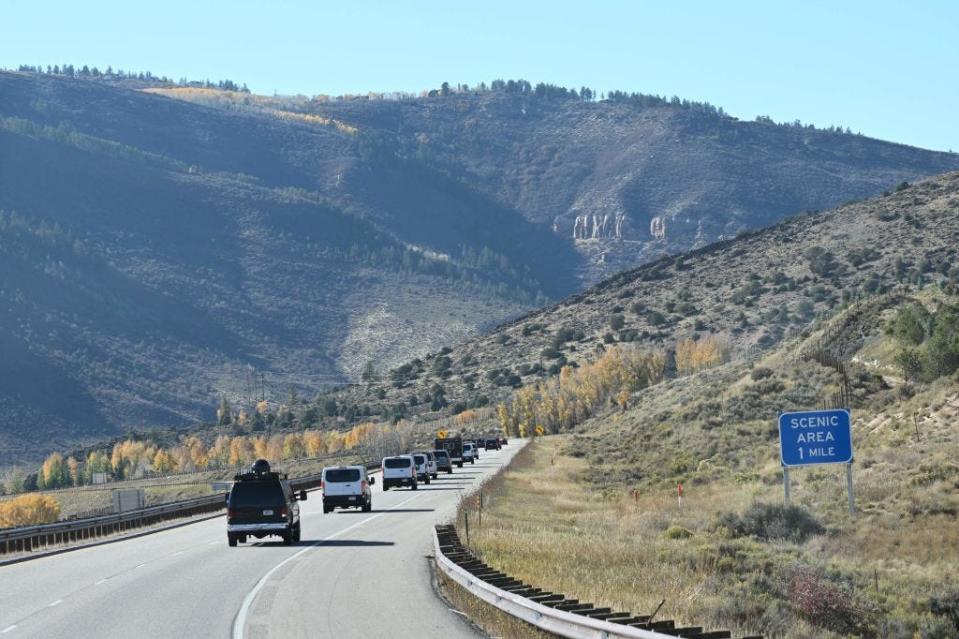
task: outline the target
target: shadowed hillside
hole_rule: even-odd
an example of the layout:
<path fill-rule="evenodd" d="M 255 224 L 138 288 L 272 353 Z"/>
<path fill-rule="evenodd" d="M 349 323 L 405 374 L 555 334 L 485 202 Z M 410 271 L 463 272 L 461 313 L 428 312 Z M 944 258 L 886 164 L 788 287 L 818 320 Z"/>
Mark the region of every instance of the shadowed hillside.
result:
<path fill-rule="evenodd" d="M 614 270 L 770 222 L 792 211 L 815 208 L 887 189 L 906 179 L 957 165 L 956 157 L 839 133 L 732 120 L 711 108 L 624 99 L 602 102 L 502 90 L 397 99 L 277 99 L 229 91 L 162 87 L 7 72 L 0 73 L 0 255 L 0 340 L 13 365 L 0 373 L 0 463 L 133 427 L 185 424 L 212 417 L 218 397 L 247 406 L 258 396 L 311 398 L 334 384 L 357 380 L 364 368 L 379 374 L 568 294 Z M 501 358 L 497 344 L 476 356 L 484 371 L 540 357 L 522 347 Z M 408 398 L 390 383 L 364 410 L 377 413 Z M 492 392 L 520 372 L 512 369 L 461 383 Z M 458 397 L 456 369 L 439 367 L 438 376 L 454 375 L 448 397 Z"/>

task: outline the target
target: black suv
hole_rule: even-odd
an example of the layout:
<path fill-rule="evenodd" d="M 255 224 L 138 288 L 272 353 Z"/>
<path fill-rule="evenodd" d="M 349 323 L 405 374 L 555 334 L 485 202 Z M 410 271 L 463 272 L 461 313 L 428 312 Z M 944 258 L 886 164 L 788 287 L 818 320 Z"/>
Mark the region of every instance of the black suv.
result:
<path fill-rule="evenodd" d="M 297 495 L 293 492 L 285 475 L 270 471 L 268 463 L 263 459 L 254 463 L 252 472 L 235 475 L 232 489 L 227 499 L 228 514 L 227 525 L 229 546 L 236 546 L 238 542 L 245 543 L 249 535 L 258 538 L 274 535 L 281 537 L 284 544 L 289 545 L 300 540 L 301 534 L 300 516 Z M 306 490 L 299 492 L 299 501 L 307 500 Z"/>
<path fill-rule="evenodd" d="M 487 439 L 485 442 L 485 450 L 500 450 L 501 448 L 500 443 L 498 437 L 493 439 Z"/>

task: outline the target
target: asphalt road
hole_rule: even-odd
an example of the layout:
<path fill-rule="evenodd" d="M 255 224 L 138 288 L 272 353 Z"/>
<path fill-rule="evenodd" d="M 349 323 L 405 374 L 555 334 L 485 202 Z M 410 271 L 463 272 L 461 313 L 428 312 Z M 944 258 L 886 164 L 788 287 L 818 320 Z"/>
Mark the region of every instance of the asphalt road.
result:
<path fill-rule="evenodd" d="M 395 488 L 383 493 L 379 480 L 373 488 L 373 512 L 339 511 L 324 515 L 319 491 L 301 504 L 302 542 L 287 547 L 269 538 L 229 549 L 222 517 L 142 537 L 7 566 L 0 568 L 0 637 L 124 637 L 329 637 L 454 638 L 478 636 L 462 617 L 449 609 L 433 593 L 428 557 L 432 552 L 432 525 L 450 519 L 460 496 L 507 462 L 519 448 L 518 441 L 500 451 L 481 452 L 481 459 L 414 491 Z"/>

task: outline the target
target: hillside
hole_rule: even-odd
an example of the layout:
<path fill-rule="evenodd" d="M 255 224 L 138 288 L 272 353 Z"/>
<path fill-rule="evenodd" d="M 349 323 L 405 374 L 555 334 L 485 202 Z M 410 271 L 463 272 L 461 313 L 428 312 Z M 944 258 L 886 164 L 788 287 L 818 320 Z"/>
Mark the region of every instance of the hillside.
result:
<path fill-rule="evenodd" d="M 308 399 L 334 384 L 356 380 L 369 362 L 379 374 L 577 290 L 615 269 L 772 221 L 791 211 L 816 208 L 888 189 L 904 180 L 958 166 L 959 158 L 836 132 L 735 121 L 714 111 L 680 105 L 558 99 L 502 90 L 404 99 L 286 100 L 211 89 L 167 89 L 4 71 L 0 75 L 0 221 L 0 342 L 12 365 L 0 372 L 0 464 L 143 426 L 180 425 L 210 418 L 221 395 L 242 406 L 263 394 L 275 402 L 293 392 Z M 356 400 L 351 419 L 412 398 L 387 384 L 382 398 Z M 619 233 L 572 231 L 596 226 L 603 211 L 623 217 Z M 458 384 L 494 389 L 485 379 L 453 377 L 448 395 L 454 400 Z M 655 213 L 656 238 L 643 236 Z M 536 354 L 519 349 L 514 354 L 533 362 Z M 687 218 L 700 232 L 679 231 Z M 502 345 L 495 343 L 488 357 L 500 357 Z"/>
<path fill-rule="evenodd" d="M 676 257 L 667 257 L 612 278 L 580 294 L 506 324 L 491 333 L 390 371 L 377 384 L 341 390 L 336 396 L 340 405 L 371 404 L 370 413 L 421 412 L 429 407 L 438 390 L 442 390 L 441 412 L 507 397 L 514 387 L 533 384 L 558 373 L 562 365 L 592 362 L 609 344 L 628 343 L 671 349 L 679 339 L 714 333 L 728 344 L 734 358 L 757 355 L 786 339 L 806 333 L 817 318 L 829 316 L 843 305 L 862 298 L 934 283 L 953 291 L 959 283 L 959 173 L 951 173 L 914 184 L 889 195 L 852 204 L 822 214 L 798 216 L 774 226 Z"/>
<path fill-rule="evenodd" d="M 614 92 L 604 101 L 585 100 L 560 88 L 517 81 L 494 91 L 468 90 L 430 97 L 395 96 L 395 100 L 378 97 L 292 99 L 268 105 L 351 125 L 393 153 L 422 161 L 537 223 L 548 225 L 558 236 L 572 243 L 583 260 L 576 273 L 587 285 L 666 253 L 682 252 L 770 224 L 798 212 L 828 209 L 846 202 L 880 194 L 902 182 L 959 168 L 956 154 L 933 153 L 852 134 L 800 125 L 777 125 L 765 118 L 742 122 L 709 105 L 645 95 Z M 248 108 L 256 101 L 245 95 L 171 88 L 160 93 L 206 104 Z M 353 180 L 348 170 L 343 177 L 351 193 L 371 186 L 361 173 Z"/>

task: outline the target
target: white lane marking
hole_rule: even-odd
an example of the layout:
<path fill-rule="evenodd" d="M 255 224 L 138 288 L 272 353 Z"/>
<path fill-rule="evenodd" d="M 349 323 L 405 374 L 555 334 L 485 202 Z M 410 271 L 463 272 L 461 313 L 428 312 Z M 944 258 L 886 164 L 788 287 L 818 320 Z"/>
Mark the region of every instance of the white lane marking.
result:
<path fill-rule="evenodd" d="M 186 551 L 182 550 L 172 554 L 171 556 L 178 556 L 184 554 L 185 554 Z"/>
<path fill-rule="evenodd" d="M 96 582 L 95 581 L 95 585 L 101 585 L 107 581 L 109 579 L 107 578 L 103 578 Z"/>
<path fill-rule="evenodd" d="M 222 543 L 219 541 L 212 541 L 208 542 L 208 545 L 216 545 Z"/>
<path fill-rule="evenodd" d="M 62 603 L 63 601 L 63 599 L 59 599 L 55 601 L 49 604 L 48 603 L 48 607 L 54 607 Z"/>
<path fill-rule="evenodd" d="M 16 623 L 5 628 L 1 631 L 0 630 L 0 634 L 5 634 L 17 628 L 17 627 Z"/>
<path fill-rule="evenodd" d="M 305 553 L 316 548 L 326 541 L 331 540 L 364 524 L 380 517 L 384 514 L 380 513 L 362 520 L 324 538 L 290 556 L 275 566 L 262 577 L 245 597 L 234 621 L 232 639 L 242 639 L 247 616 L 250 608 L 257 595 L 272 575 L 284 565 L 296 559 Z M 388 511 L 397 509 L 415 499 L 428 494 L 424 492 L 409 498 L 385 510 Z"/>
<path fill-rule="evenodd" d="M 134 567 L 134 569 L 138 569 L 143 567 L 148 564 L 146 563 L 142 563 Z"/>

